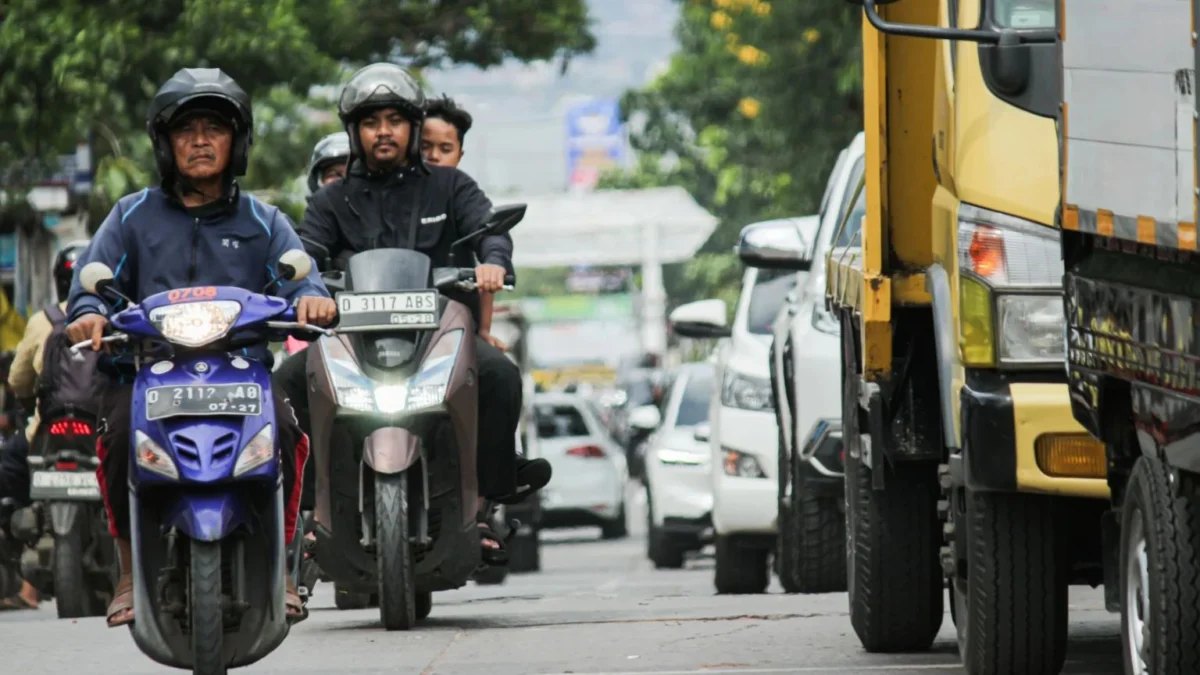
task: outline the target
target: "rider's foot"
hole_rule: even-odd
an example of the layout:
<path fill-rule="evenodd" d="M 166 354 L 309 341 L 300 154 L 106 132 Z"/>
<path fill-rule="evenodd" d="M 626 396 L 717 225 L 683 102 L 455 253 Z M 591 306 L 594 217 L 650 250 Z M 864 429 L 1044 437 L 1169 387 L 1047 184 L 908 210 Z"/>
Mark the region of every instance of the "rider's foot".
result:
<path fill-rule="evenodd" d="M 289 624 L 299 623 L 308 617 L 308 611 L 299 594 L 297 586 L 289 574 L 285 581 L 285 593 L 286 615 Z"/>
<path fill-rule="evenodd" d="M 113 598 L 106 611 L 108 627 L 117 627 L 132 624 L 135 618 L 133 608 L 133 589 L 131 573 L 122 573 L 114 590 Z"/>
<path fill-rule="evenodd" d="M 516 461 L 516 476 L 517 488 L 514 494 L 495 497 L 494 501 L 509 505 L 518 503 L 547 485 L 552 477 L 552 469 L 550 463 L 546 460 L 541 458 L 533 459 L 518 457 Z"/>

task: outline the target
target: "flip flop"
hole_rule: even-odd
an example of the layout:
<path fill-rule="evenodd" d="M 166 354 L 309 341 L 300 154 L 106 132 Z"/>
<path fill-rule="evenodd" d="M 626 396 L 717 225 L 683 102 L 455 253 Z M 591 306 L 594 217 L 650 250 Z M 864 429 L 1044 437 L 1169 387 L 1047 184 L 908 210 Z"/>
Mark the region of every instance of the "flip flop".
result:
<path fill-rule="evenodd" d="M 509 555 L 505 545 L 505 540 L 495 532 L 487 521 L 486 514 L 477 514 L 477 524 L 481 540 L 481 559 L 484 564 L 490 566 L 502 566 L 508 563 Z M 482 546 L 482 539 L 496 542 L 497 548 Z"/>
<path fill-rule="evenodd" d="M 290 625 L 294 625 L 307 619 L 309 614 L 307 607 L 300 596 L 297 588 L 295 584 L 289 576 L 285 585 L 285 600 L 287 616 L 287 620 Z"/>
<path fill-rule="evenodd" d="M 135 619 L 133 612 L 133 595 L 132 576 L 120 578 L 114 591 L 113 598 L 108 607 L 106 614 L 107 625 L 111 628 L 132 624 Z"/>
<path fill-rule="evenodd" d="M 38 603 L 31 603 L 19 594 L 0 600 L 0 611 L 10 611 L 33 610 L 38 609 Z"/>

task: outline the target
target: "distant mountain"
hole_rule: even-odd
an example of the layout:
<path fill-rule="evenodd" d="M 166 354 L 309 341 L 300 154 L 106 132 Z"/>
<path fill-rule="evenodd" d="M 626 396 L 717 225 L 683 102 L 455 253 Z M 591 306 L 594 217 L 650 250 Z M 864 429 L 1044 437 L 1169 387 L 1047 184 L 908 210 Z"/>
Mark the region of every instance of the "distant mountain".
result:
<path fill-rule="evenodd" d="M 558 63 L 513 64 L 485 71 L 470 66 L 427 74 L 431 95 L 450 94 L 476 118 L 476 125 L 467 138 L 463 169 L 476 178 L 490 194 L 561 192 L 566 185 L 565 110 L 572 101 L 590 97 L 619 97 L 625 90 L 645 84 L 664 67 L 677 46 L 672 32 L 680 10 L 676 0 L 589 0 L 599 46 L 592 55 L 572 61 L 567 72 L 560 76 Z"/>

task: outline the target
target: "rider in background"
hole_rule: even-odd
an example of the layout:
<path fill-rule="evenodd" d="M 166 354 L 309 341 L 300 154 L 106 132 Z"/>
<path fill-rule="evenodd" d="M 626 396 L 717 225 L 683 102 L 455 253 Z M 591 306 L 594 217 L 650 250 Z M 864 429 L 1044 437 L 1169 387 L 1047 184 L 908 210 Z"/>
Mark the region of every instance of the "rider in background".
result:
<path fill-rule="evenodd" d="M 426 105 L 426 116 L 421 131 L 421 152 L 427 164 L 438 166 L 458 167 L 464 155 L 465 134 L 472 128 L 473 118 L 452 99 L 443 94 L 443 98 L 430 100 Z M 501 351 L 507 351 L 507 345 L 490 333 L 494 309 L 494 293 L 480 289 L 480 313 L 478 325 L 478 336 Z"/>
<path fill-rule="evenodd" d="M 315 192 L 321 187 L 331 182 L 345 177 L 351 151 L 349 135 L 344 131 L 340 131 L 325 136 L 315 145 L 309 165 L 307 185 L 311 194 Z"/>
<path fill-rule="evenodd" d="M 226 74 L 217 69 L 181 69 L 161 87 L 149 106 L 147 123 L 161 184 L 120 199 L 101 225 L 77 267 L 100 261 L 114 271 L 113 288 L 137 303 L 154 294 L 180 288 L 211 285 L 238 287 L 258 294 L 276 278 L 275 266 L 284 251 L 303 248 L 287 216 L 277 209 L 241 192 L 235 179 L 246 172 L 252 138 L 253 121 L 249 96 Z M 133 368 L 125 357 L 102 361 L 113 380 L 101 403 L 98 453 L 101 464 L 97 473 L 119 555 L 120 577 L 107 613 L 109 626 L 126 625 L 134 620 L 131 567 L 130 506 L 128 482 Z M 276 429 L 286 498 L 285 541 L 292 541 L 296 527 L 303 467 L 308 455 L 308 439 L 299 428 L 286 399 L 275 390 Z M 274 294 L 293 303 L 299 324 L 329 325 L 336 318 L 336 305 L 315 275 L 275 287 Z M 111 309 L 100 299 L 82 289 L 77 269 L 70 295 L 68 332 L 75 342 L 90 340 L 98 351 Z M 287 618 L 294 623 L 306 616 L 292 576 L 285 569 Z M 271 363 L 271 352 L 263 345 L 245 349 L 245 357 Z"/>

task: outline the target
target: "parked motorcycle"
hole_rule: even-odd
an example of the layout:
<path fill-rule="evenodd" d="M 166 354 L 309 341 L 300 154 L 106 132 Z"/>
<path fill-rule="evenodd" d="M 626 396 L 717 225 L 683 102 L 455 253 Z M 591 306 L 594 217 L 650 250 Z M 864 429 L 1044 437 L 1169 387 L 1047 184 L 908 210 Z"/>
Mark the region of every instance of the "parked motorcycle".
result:
<path fill-rule="evenodd" d="M 103 616 L 114 591 L 116 556 L 95 472 L 99 462 L 95 452 L 95 420 L 86 415 L 69 415 L 43 421 L 33 439 L 28 459 L 31 481 L 29 506 L 15 510 L 9 522 L 13 536 L 27 545 L 20 557 L 20 575 L 34 585 L 43 596 L 54 596 L 59 618 Z"/>
<path fill-rule="evenodd" d="M 285 300 L 231 287 L 196 287 L 155 294 L 110 317 L 113 331 L 104 342 L 134 344 L 139 364 L 132 397 L 130 488 L 132 527 L 134 605 L 139 609 L 131 630 L 137 646 L 154 661 L 205 675 L 223 675 L 228 668 L 252 664 L 273 651 L 287 636 L 284 569 L 297 570 L 299 557 L 286 557 L 284 498 L 274 431 L 275 414 L 269 373 L 263 364 L 230 353 L 299 330 L 294 310 Z M 82 286 L 98 296 L 114 295 L 111 270 L 101 263 L 89 263 L 81 272 Z M 280 258 L 277 284 L 307 276 L 312 261 L 303 251 L 290 250 Z"/>
<path fill-rule="evenodd" d="M 313 430 L 313 466 L 316 473 L 315 556 L 319 566 L 349 593 L 378 593 L 382 623 L 387 630 L 407 630 L 431 612 L 432 592 L 462 587 L 481 564 L 480 534 L 475 519 L 477 498 L 476 451 L 478 389 L 473 318 L 467 307 L 442 295 L 447 290 L 475 291 L 474 269 L 433 268 L 429 257 L 410 249 L 376 249 L 349 256 L 344 273 L 334 271 L 323 274 L 327 287 L 336 292 L 340 321 L 336 337 L 322 337 L 307 350 Z M 453 250 L 486 233 L 501 234 L 510 230 L 524 217 L 525 205 L 497 208 L 484 229 L 453 244 Z"/>

